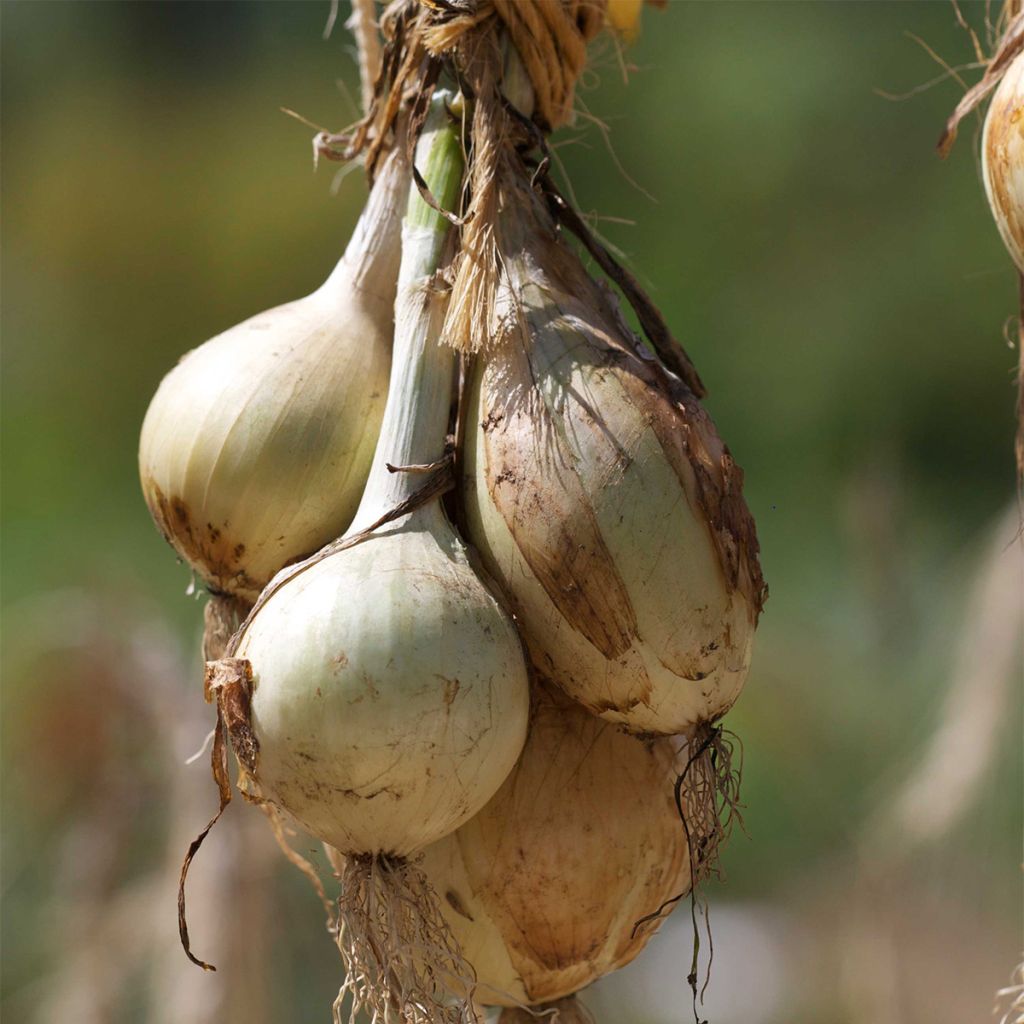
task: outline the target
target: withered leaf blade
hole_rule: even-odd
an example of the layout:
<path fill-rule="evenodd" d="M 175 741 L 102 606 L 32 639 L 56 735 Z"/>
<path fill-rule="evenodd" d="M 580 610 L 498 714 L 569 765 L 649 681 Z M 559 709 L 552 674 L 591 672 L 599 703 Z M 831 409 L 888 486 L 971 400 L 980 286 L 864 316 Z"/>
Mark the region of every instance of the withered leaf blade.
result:
<path fill-rule="evenodd" d="M 182 866 L 178 890 L 178 920 L 180 940 L 184 951 L 189 960 L 206 971 L 215 971 L 217 967 L 196 957 L 191 951 L 186 916 L 185 885 L 188 872 L 193 859 L 197 852 L 231 800 L 231 790 L 228 769 L 228 758 L 224 724 L 220 713 L 218 712 L 211 757 L 211 766 L 214 779 L 217 784 L 219 793 L 219 809 L 205 827 L 191 842 L 185 856 Z"/>

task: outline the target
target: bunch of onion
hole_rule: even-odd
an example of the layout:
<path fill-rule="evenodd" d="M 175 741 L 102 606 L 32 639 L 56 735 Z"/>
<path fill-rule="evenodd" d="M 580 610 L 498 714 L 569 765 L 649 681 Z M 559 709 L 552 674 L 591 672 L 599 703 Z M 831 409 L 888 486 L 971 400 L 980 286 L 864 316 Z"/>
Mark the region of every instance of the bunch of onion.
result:
<path fill-rule="evenodd" d="M 441 978 L 469 976 L 430 895 L 428 885 L 410 856 L 453 831 L 478 812 L 509 774 L 523 746 L 529 711 L 525 660 L 515 626 L 476 572 L 436 498 L 449 465 L 444 456 L 453 388 L 454 352 L 438 344 L 445 296 L 439 276 L 449 223 L 412 189 L 403 230 L 391 380 L 381 432 L 365 492 L 347 535 L 272 580 L 234 640 L 230 658 L 209 667 L 214 690 L 245 680 L 247 709 L 231 730 L 234 749 L 262 796 L 309 833 L 344 853 L 338 939 L 347 974 L 339 999 L 352 994 L 352 1016 L 364 1009 L 383 1021 L 465 1020 L 473 1011 L 467 999 L 449 1004 Z M 434 100 L 416 151 L 416 163 L 435 198 L 447 209 L 457 204 L 461 185 L 461 143 L 442 92 Z"/>
<path fill-rule="evenodd" d="M 254 316 L 189 352 L 162 382 L 149 407 L 142 429 L 139 458 L 143 492 L 154 519 L 167 540 L 213 592 L 253 602 L 275 572 L 336 538 L 351 523 L 367 478 L 387 395 L 402 211 L 409 178 L 407 163 L 397 150 L 384 164 L 347 250 L 327 280 L 309 296 Z"/>
<path fill-rule="evenodd" d="M 650 933 L 639 926 L 706 872 L 724 828 L 718 817 L 720 796 L 733 797 L 728 751 L 716 725 L 743 687 L 763 592 L 752 520 L 740 492 L 742 476 L 700 405 L 682 359 L 650 356 L 559 234 L 545 202 L 557 199 L 542 171 L 525 163 L 522 125 L 496 90 L 504 60 L 514 70 L 516 52 L 500 46 L 495 12 L 519 26 L 558 14 L 560 41 L 592 23 L 598 6 L 584 1 L 439 5 L 402 0 L 391 5 L 393 33 L 378 86 L 377 143 L 410 94 L 414 131 L 441 67 L 423 53 L 454 60 L 473 95 L 469 212 L 462 218 L 458 260 L 446 266 L 447 210 L 457 206 L 462 174 L 460 140 L 436 96 L 417 148 L 417 174 L 403 231 L 390 388 L 379 441 L 359 508 L 345 536 L 273 578 L 207 680 L 247 779 L 262 799 L 340 853 L 339 944 L 348 974 L 341 995 L 381 1020 L 462 1020 L 474 1016 L 473 1001 L 524 1005 L 557 1001 L 636 955 Z M 449 470 L 445 444 L 454 379 L 455 347 L 475 353 L 465 382 L 460 490 L 465 532 L 502 597 L 500 604 L 475 570 L 437 500 Z M 563 118 L 572 92 L 572 75 L 561 75 L 541 106 L 537 129 Z M 510 777 L 525 738 L 528 692 L 521 639 L 539 677 L 529 746 Z M 677 765 L 675 735 L 686 739 L 684 763 Z M 423 875 L 414 857 L 433 843 Z"/>
<path fill-rule="evenodd" d="M 425 50 L 457 64 L 474 97 L 468 207 L 443 335 L 451 346 L 472 353 L 466 395 L 462 485 L 464 529 L 512 607 L 534 669 L 576 702 L 561 702 L 566 728 L 626 729 L 625 743 L 685 738 L 685 760 L 646 779 L 671 831 L 659 855 L 681 854 L 689 879 L 706 874 L 729 824 L 736 780 L 718 721 L 736 700 L 748 672 L 752 639 L 764 596 L 754 525 L 741 493 L 742 476 L 698 400 L 699 380 L 679 351 L 669 351 L 652 335 L 657 360 L 626 327 L 609 293 L 592 280 L 556 228 L 550 212 L 560 199 L 542 169 L 523 159 L 571 94 L 562 76 L 524 133 L 533 109 L 530 97 L 499 95 L 499 85 L 525 93 L 536 80 L 517 63 L 517 50 L 501 43 L 502 25 L 486 19 L 497 10 L 515 42 L 514 24 L 579 8 L 571 3 L 543 7 L 530 0 L 521 4 L 427 6 L 395 3 L 395 45 L 416 53 L 410 39 L 420 18 Z M 589 959 L 573 946 L 573 928 L 586 935 L 587 910 L 553 899 L 570 923 L 538 937 L 536 920 L 517 925 L 528 892 L 543 916 L 552 901 L 537 894 L 537 879 L 548 879 L 548 892 L 581 890 L 571 856 L 542 861 L 543 843 L 524 845 L 521 888 L 486 880 L 464 864 L 462 837 L 500 833 L 488 810 L 427 857 L 432 880 L 448 894 L 446 913 L 493 1001 L 548 1002 L 573 991 L 633 955 L 625 939 L 639 919 L 661 906 L 629 907 L 632 921 L 602 921 Z M 524 979 L 514 949 L 519 944 L 547 943 L 552 974 Z M 480 910 L 476 933 L 452 916 L 462 894 Z M 593 785 L 569 788 L 575 802 L 599 799 Z M 421 66 L 390 53 L 385 68 Z M 409 83 L 395 80 L 390 95 L 405 94 Z M 546 806 L 548 783 L 530 797 Z M 457 875 L 463 892 L 446 884 Z M 647 330 L 649 307 L 639 317 Z"/>

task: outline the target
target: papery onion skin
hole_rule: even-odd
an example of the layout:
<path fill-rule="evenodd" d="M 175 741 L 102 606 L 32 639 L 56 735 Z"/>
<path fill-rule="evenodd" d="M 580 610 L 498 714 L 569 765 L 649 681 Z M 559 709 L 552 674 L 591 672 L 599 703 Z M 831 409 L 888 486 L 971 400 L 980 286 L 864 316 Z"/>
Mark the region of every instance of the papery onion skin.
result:
<path fill-rule="evenodd" d="M 513 625 L 477 577 L 452 531 L 396 528 L 324 559 L 282 587 L 254 617 L 236 652 L 253 665 L 252 726 L 260 747 L 256 776 L 263 792 L 312 834 L 345 853 L 407 855 L 455 829 L 479 810 L 504 780 L 523 746 L 528 714 L 528 693 L 521 645 Z"/>
<path fill-rule="evenodd" d="M 465 469 L 467 533 L 515 608 L 530 655 L 538 670 L 595 713 L 640 734 L 681 734 L 724 714 L 739 695 L 749 668 L 754 632 L 764 596 L 753 521 L 741 494 L 742 475 L 699 402 L 684 386 L 636 354 L 615 311 L 572 254 L 538 221 L 511 205 L 503 251 L 512 291 L 523 311 L 518 326 L 480 360 L 470 390 Z"/>
<path fill-rule="evenodd" d="M 481 984 L 474 997 L 484 1005 L 536 1004 L 562 998 L 633 960 L 656 930 L 656 922 L 636 929 L 639 920 L 690 889 L 688 846 L 672 796 L 672 783 L 680 767 L 672 739 L 640 740 L 597 718 L 553 688 L 536 686 L 529 735 L 520 762 L 495 796 L 480 813 L 451 836 L 425 851 L 423 864 L 451 928 Z"/>
<path fill-rule="evenodd" d="M 1019 55 L 1011 63 L 994 94 L 986 116 L 982 142 L 982 169 L 987 197 L 1000 234 L 1018 269 L 1024 274 L 1024 55 Z"/>
<path fill-rule="evenodd" d="M 170 543 L 211 589 L 253 601 L 275 572 L 341 534 L 352 519 L 365 483 L 386 402 L 404 190 L 409 179 L 403 161 L 394 155 L 385 166 L 345 255 L 327 281 L 309 296 L 254 316 L 188 353 L 164 379 L 150 405 L 142 429 L 139 460 L 144 495 L 156 523 Z"/>

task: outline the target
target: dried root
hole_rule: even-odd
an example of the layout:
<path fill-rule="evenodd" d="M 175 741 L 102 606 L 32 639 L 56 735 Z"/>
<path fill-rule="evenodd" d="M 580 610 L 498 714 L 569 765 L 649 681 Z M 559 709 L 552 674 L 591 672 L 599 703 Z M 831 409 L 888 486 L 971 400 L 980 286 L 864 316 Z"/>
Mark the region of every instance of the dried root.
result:
<path fill-rule="evenodd" d="M 421 868 L 405 859 L 380 856 L 347 856 L 337 863 L 341 891 L 338 900 L 338 944 L 346 975 L 334 1005 L 335 1024 L 355 1024 L 361 1013 L 368 1015 L 373 1024 L 483 1024 L 483 1017 L 472 1003 L 476 982 L 474 970 L 464 959 L 437 906 L 434 894 Z M 452 998 L 451 991 L 466 993 L 463 998 Z"/>
<path fill-rule="evenodd" d="M 678 813 L 687 838 L 691 872 L 690 904 L 694 943 L 691 963 L 687 981 L 691 989 L 695 1022 L 702 1024 L 697 1008 L 709 983 L 714 950 L 707 903 L 699 895 L 699 884 L 710 876 L 723 878 L 718 861 L 719 853 L 737 821 L 742 826 L 740 787 L 742 775 L 742 746 L 737 735 L 707 721 L 698 728 L 686 746 L 687 759 L 676 781 L 674 794 Z M 684 892 L 668 900 L 654 912 L 639 920 L 634 926 L 634 934 L 642 928 L 656 925 L 688 894 Z M 703 984 L 698 993 L 698 968 L 703 935 L 707 937 L 708 957 Z"/>
<path fill-rule="evenodd" d="M 694 887 L 710 876 L 721 877 L 718 861 L 719 852 L 737 822 L 742 826 L 740 787 L 742 772 L 742 745 L 735 734 L 710 723 L 704 723 L 687 744 L 688 759 L 675 784 L 676 805 L 687 836 Z"/>

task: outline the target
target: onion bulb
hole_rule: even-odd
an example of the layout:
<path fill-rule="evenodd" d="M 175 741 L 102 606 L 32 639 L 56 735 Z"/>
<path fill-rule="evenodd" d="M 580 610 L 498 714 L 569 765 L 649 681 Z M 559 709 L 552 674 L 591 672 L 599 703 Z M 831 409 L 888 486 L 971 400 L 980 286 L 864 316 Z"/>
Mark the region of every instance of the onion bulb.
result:
<path fill-rule="evenodd" d="M 702 407 L 686 387 L 641 355 L 613 306 L 568 248 L 557 239 L 533 195 L 514 187 L 505 190 L 497 237 L 505 274 L 491 349 L 478 361 L 470 391 L 465 470 L 468 534 L 515 608 L 530 655 L 538 670 L 595 713 L 636 733 L 680 734 L 721 716 L 735 701 L 747 675 L 755 626 L 764 596 L 753 522 L 741 493 L 742 475 Z"/>
<path fill-rule="evenodd" d="M 403 195 L 409 179 L 406 162 L 395 152 L 382 170 L 346 252 L 324 284 L 310 295 L 248 319 L 188 353 L 164 379 L 150 405 L 142 429 L 139 460 L 144 495 L 156 523 L 172 546 L 212 589 L 252 601 L 275 572 L 338 536 L 350 523 L 365 484 L 387 396 Z"/>
<path fill-rule="evenodd" d="M 1018 55 L 1009 66 L 994 94 L 985 119 L 982 143 L 982 168 L 987 197 L 1001 236 L 1018 269 L 1024 274 L 1024 55 Z"/>
<path fill-rule="evenodd" d="M 345 540 L 272 581 L 241 633 L 235 654 L 252 666 L 251 729 L 259 750 L 251 770 L 262 794 L 315 836 L 348 855 L 339 941 L 347 969 L 346 988 L 367 1011 L 384 1013 L 394 1000 L 410 1009 L 436 1002 L 414 959 L 427 948 L 438 958 L 447 946 L 434 928 L 422 878 L 405 857 L 464 824 L 494 794 L 516 762 L 525 739 L 529 702 L 525 660 L 515 625 L 477 575 L 437 499 L 416 505 L 425 475 L 388 469 L 438 464 L 444 453 L 453 387 L 454 352 L 438 344 L 445 300 L 435 282 L 448 224 L 413 191 L 403 232 L 391 384 L 379 442 L 363 500 Z M 454 206 L 462 184 L 461 139 L 450 123 L 443 93 L 435 100 L 417 149 L 417 162 L 439 202 Z M 415 510 L 376 526 L 404 503 Z"/>
<path fill-rule="evenodd" d="M 450 831 L 473 815 L 505 779 L 523 746 L 527 713 L 527 682 L 521 646 L 512 623 L 476 575 L 436 501 L 359 544 L 331 555 L 287 583 L 259 610 L 246 629 L 236 654 L 253 665 L 252 728 L 260 748 L 256 777 L 262 791 L 296 819 L 310 833 L 344 852 L 406 856 Z"/>
<path fill-rule="evenodd" d="M 660 917 L 637 927 L 638 922 L 690 888 L 688 847 L 672 795 L 672 783 L 678 770 L 675 741 L 665 738 L 642 741 L 595 717 L 554 688 L 536 686 L 527 744 L 515 769 L 487 806 L 454 834 L 427 849 L 423 865 L 452 930 L 477 975 L 476 1000 L 487 1005 L 544 1004 L 570 994 L 632 960 L 652 937 Z"/>

